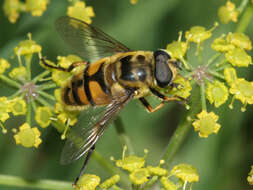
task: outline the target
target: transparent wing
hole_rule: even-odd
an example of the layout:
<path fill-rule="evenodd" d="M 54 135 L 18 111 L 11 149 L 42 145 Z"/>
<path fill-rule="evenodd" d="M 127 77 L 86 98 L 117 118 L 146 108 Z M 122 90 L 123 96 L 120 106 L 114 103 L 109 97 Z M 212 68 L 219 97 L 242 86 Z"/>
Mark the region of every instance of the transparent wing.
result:
<path fill-rule="evenodd" d="M 66 143 L 63 149 L 60 162 L 63 164 L 67 164 L 72 162 L 78 159 L 88 151 L 96 142 L 103 133 L 108 123 L 108 122 L 112 121 L 115 117 L 122 109 L 133 97 L 133 91 L 127 91 L 125 95 L 115 99 L 112 103 L 105 107 L 96 107 L 92 108 L 87 111 L 83 112 L 80 116 L 81 117 L 77 125 L 72 128 L 67 137 Z"/>
<path fill-rule="evenodd" d="M 99 29 L 80 20 L 71 17 L 65 16 L 60 18 L 56 20 L 55 25 L 56 29 L 59 33 L 63 39 L 65 41 L 81 56 L 88 61 L 94 61 L 103 57 L 111 55 L 118 52 L 126 52 L 131 50 L 116 40 L 111 37 L 103 32 Z"/>

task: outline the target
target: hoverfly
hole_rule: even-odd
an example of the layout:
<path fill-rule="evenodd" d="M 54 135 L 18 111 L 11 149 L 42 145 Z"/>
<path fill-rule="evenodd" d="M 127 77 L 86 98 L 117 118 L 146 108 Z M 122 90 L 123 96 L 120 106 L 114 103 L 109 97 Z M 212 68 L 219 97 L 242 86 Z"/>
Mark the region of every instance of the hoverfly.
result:
<path fill-rule="evenodd" d="M 149 112 L 153 112 L 159 109 L 168 101 L 181 101 L 185 99 L 176 96 L 168 97 L 162 94 L 158 89 L 164 88 L 175 85 L 173 82 L 177 74 L 177 69 L 180 68 L 180 62 L 174 59 L 165 50 L 147 51 L 133 51 L 97 28 L 82 21 L 71 17 L 61 17 L 55 23 L 56 29 L 65 42 L 71 46 L 85 60 L 89 61 L 93 60 L 93 62 L 75 62 L 67 69 L 60 67 L 49 65 L 42 57 L 42 63 L 46 66 L 51 68 L 69 72 L 74 68 L 80 65 L 84 65 L 84 69 L 80 72 L 74 75 L 62 90 L 62 101 L 69 110 L 86 110 L 87 115 L 82 117 L 80 123 L 85 126 L 76 126 L 70 131 L 60 159 L 62 164 L 67 164 L 78 159 L 86 153 L 88 153 L 85 162 L 79 175 L 75 180 L 75 184 L 79 178 L 83 173 L 96 142 L 103 133 L 109 122 L 114 119 L 130 100 L 134 99 L 138 99 L 147 110 Z M 162 101 L 157 107 L 153 108 L 144 97 L 151 94 L 158 98 Z"/>

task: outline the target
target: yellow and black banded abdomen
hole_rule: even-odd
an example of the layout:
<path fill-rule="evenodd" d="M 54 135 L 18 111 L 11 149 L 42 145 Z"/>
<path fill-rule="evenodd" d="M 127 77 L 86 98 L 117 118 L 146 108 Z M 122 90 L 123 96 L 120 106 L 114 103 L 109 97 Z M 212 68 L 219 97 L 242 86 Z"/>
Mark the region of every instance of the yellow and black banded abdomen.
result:
<path fill-rule="evenodd" d="M 111 97 L 110 90 L 105 81 L 103 67 L 104 69 L 105 60 L 101 60 L 97 62 L 87 66 L 84 70 L 76 75 L 73 76 L 71 80 L 62 90 L 62 99 L 66 106 L 72 106 L 72 110 L 73 108 L 74 110 L 76 105 L 76 109 L 80 109 L 80 107 L 83 107 L 91 105 L 93 106 L 98 105 L 106 105 L 110 103 L 112 98 Z"/>

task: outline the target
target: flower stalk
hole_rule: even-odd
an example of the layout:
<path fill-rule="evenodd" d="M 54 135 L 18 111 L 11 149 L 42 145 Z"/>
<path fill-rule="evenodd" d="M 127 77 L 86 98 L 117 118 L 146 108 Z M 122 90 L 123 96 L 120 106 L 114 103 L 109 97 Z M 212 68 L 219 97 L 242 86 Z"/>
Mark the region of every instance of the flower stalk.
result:
<path fill-rule="evenodd" d="M 58 189 L 65 190 L 73 190 L 72 184 L 71 182 L 52 180 L 37 180 L 25 179 L 20 177 L 8 175 L 0 175 L 0 183 L 1 185 L 19 187 L 26 188 L 30 188 L 34 189 L 36 188 L 48 190 L 60 190 Z"/>
<path fill-rule="evenodd" d="M 122 146 L 122 147 L 127 146 L 128 148 L 129 155 L 130 154 L 134 154 L 134 149 L 131 142 L 129 137 L 126 132 L 122 119 L 121 119 L 119 115 L 114 122 L 115 124 L 116 130 L 119 136 Z"/>

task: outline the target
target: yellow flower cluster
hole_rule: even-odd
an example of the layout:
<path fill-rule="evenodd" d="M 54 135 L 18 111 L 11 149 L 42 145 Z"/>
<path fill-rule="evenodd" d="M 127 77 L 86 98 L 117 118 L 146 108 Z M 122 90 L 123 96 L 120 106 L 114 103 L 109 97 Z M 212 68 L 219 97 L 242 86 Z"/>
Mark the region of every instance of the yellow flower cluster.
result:
<path fill-rule="evenodd" d="M 8 18 L 11 23 L 15 23 L 19 17 L 20 13 L 23 12 L 29 12 L 33 15 L 31 16 L 41 16 L 45 11 L 49 2 L 49 0 L 27 0 L 24 2 L 20 0 L 4 0 L 4 2 L 3 9 L 5 14 Z"/>
<path fill-rule="evenodd" d="M 111 158 L 115 163 L 117 167 L 127 171 L 129 174 L 129 180 L 132 182 L 133 186 L 139 187 L 143 187 L 151 181 L 153 183 L 158 180 L 159 180 L 162 187 L 166 190 L 177 189 L 183 185 L 181 182 L 185 184 L 189 183 L 198 182 L 199 178 L 197 171 L 194 167 L 188 164 L 180 164 L 175 166 L 169 171 L 166 169 L 161 167 L 162 164 L 164 164 L 164 160 L 161 160 L 159 166 L 145 166 L 145 159 L 148 151 L 144 150 L 145 154 L 142 158 L 134 155 L 125 156 L 126 147 L 124 147 L 122 158 L 123 159 L 115 160 Z M 77 183 L 76 190 L 84 189 L 91 190 L 95 190 L 98 186 L 105 190 L 113 187 L 113 189 L 118 189 L 117 183 L 121 180 L 119 175 L 115 175 L 100 184 L 100 179 L 97 175 L 84 174 Z M 177 179 L 179 183 L 173 182 L 176 180 L 171 181 L 172 177 Z"/>
<path fill-rule="evenodd" d="M 85 22 L 89 24 L 92 22 L 91 17 L 94 17 L 95 15 L 95 14 L 92 7 L 90 6 L 86 6 L 85 2 L 81 1 L 76 1 L 73 6 L 68 7 L 67 14 L 68 16 L 76 18 Z"/>
<path fill-rule="evenodd" d="M 231 21 L 233 22 L 237 22 L 238 17 L 239 13 L 236 9 L 235 4 L 230 1 L 227 1 L 225 6 L 221 6 L 218 10 L 218 16 L 219 18 L 222 23 L 227 23 Z"/>
<path fill-rule="evenodd" d="M 52 77 L 48 77 L 51 71 L 45 71 L 32 79 L 31 67 L 33 54 L 38 54 L 37 59 L 41 57 L 41 53 L 42 49 L 41 46 L 31 39 L 31 34 L 28 34 L 28 40 L 23 40 L 14 48 L 14 52 L 18 59 L 19 66 L 14 67 L 7 72 L 10 65 L 6 59 L 0 58 L 0 81 L 17 89 L 15 93 L 7 97 L 0 97 L 0 127 L 3 133 L 7 132 L 5 125 L 5 121 L 10 118 L 11 114 L 14 116 L 26 115 L 26 122 L 19 127 L 18 133 L 16 128 L 12 130 L 16 132 L 14 136 L 16 143 L 26 147 L 38 147 L 41 142 L 40 133 L 37 127 L 31 128 L 32 124 L 32 114 L 35 114 L 34 118 L 36 122 L 40 127 L 45 128 L 52 124 L 60 131 L 66 133 L 66 128 L 65 124 L 70 125 L 74 125 L 77 121 L 77 113 L 67 112 L 61 102 L 60 93 L 60 89 L 56 90 L 55 97 L 49 94 L 46 90 L 57 87 L 55 83 L 46 81 L 53 79 L 61 81 L 66 81 L 58 75 L 54 74 L 54 69 L 53 71 Z M 72 55 L 58 58 L 58 64 L 63 67 L 67 67 L 76 61 L 82 61 L 79 57 Z M 78 67 L 72 71 L 74 72 L 78 72 Z"/>
<path fill-rule="evenodd" d="M 199 132 L 199 137 L 207 137 L 211 134 L 219 131 L 220 126 L 217 122 L 219 117 L 213 112 L 207 112 L 206 99 L 217 108 L 224 104 L 228 99 L 230 94 L 233 96 L 232 101 L 229 107 L 232 108 L 233 101 L 236 99 L 242 102 L 243 106 L 241 111 L 245 111 L 247 105 L 253 103 L 253 83 L 243 78 L 238 78 L 234 67 L 247 67 L 252 64 L 252 57 L 246 53 L 252 49 L 252 43 L 249 37 L 243 33 L 232 33 L 224 34 L 212 41 L 211 48 L 217 52 L 213 57 L 206 61 L 204 61 L 200 53 L 203 50 L 200 45 L 212 36 L 212 32 L 218 24 L 216 22 L 213 28 L 207 31 L 204 27 L 198 26 L 191 27 L 190 30 L 186 31 L 184 36 L 186 40 L 185 43 L 182 39 L 182 32 L 180 33 L 178 41 L 175 41 L 167 45 L 167 50 L 171 55 L 174 58 L 182 62 L 184 67 L 184 71 L 179 71 L 179 74 L 173 82 L 177 86 L 172 89 L 166 89 L 167 94 L 179 96 L 185 98 L 189 97 L 194 84 L 197 84 L 200 88 L 202 111 L 197 116 L 197 118 L 192 120 L 194 129 Z M 187 56 L 187 52 L 191 47 L 190 41 L 197 44 L 197 54 L 199 62 L 195 60 L 191 65 L 185 58 Z M 227 6 L 233 7 L 230 1 L 228 1 Z M 184 78 L 185 75 L 189 78 Z"/>
<path fill-rule="evenodd" d="M 16 23 L 16 22 L 20 15 L 20 13 L 27 12 L 31 13 L 32 16 L 41 16 L 45 12 L 50 1 L 51 0 L 24 0 L 26 1 L 18 0 L 4 0 L 3 8 L 4 12 L 4 13 L 8 18 L 11 23 Z M 92 7 L 90 6 L 86 6 L 85 2 L 81 1 L 69 1 L 73 4 L 67 8 L 67 15 L 81 20 L 86 22 L 89 24 L 92 22 L 91 17 L 95 17 L 95 14 Z M 136 1 L 130 1 L 134 3 L 138 1 L 134 0 Z"/>
<path fill-rule="evenodd" d="M 100 184 L 100 177 L 95 175 L 89 174 L 83 174 L 85 175 L 81 176 L 76 185 L 75 190 L 95 190 L 98 185 L 101 189 L 106 190 L 111 188 L 112 187 L 117 187 L 116 185 L 119 181 L 120 180 L 120 176 L 119 175 L 115 175 L 106 180 Z"/>

